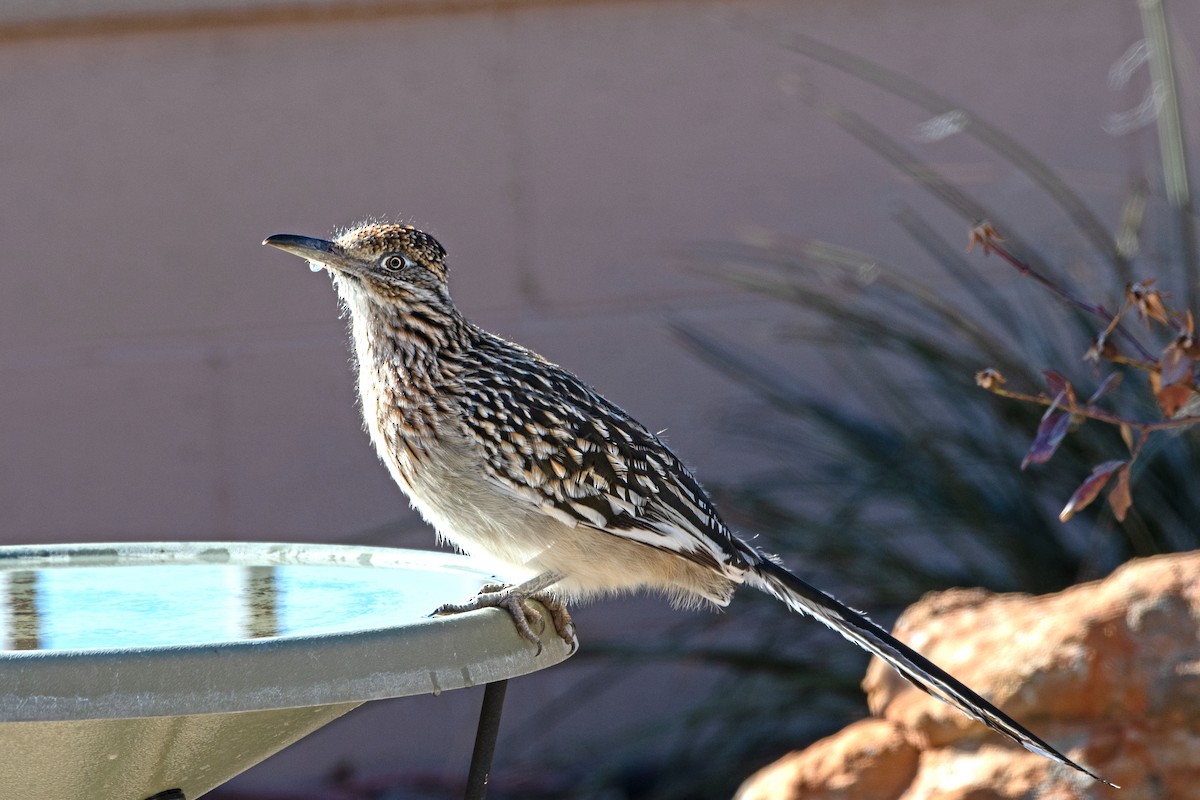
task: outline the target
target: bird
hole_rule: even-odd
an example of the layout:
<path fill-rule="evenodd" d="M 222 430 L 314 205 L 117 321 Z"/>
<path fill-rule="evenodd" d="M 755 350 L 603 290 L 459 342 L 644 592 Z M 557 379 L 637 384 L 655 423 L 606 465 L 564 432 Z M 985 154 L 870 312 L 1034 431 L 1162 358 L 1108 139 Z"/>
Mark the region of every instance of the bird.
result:
<path fill-rule="evenodd" d="M 262 243 L 306 260 L 314 271 L 328 271 L 349 323 L 358 394 L 366 429 L 382 463 L 438 536 L 471 556 L 487 559 L 510 584 L 489 586 L 465 603 L 443 605 L 437 612 L 450 613 L 491 606 L 508 610 L 520 634 L 541 648 L 532 626 L 541 618 L 526 600 L 542 599 L 558 635 L 574 649 L 577 641 L 566 603 L 637 590 L 655 591 L 682 605 L 728 605 L 736 587 L 745 584 L 776 598 L 792 610 L 817 620 L 890 665 L 912 684 L 1032 751 L 1113 786 L 1092 771 L 1068 758 L 973 690 L 860 613 L 793 574 L 777 558 L 748 543 L 728 527 L 692 472 L 658 436 L 566 369 L 467 320 L 450 298 L 446 251 L 434 236 L 407 224 L 370 220 L 337 230 L 330 240 L 286 233 L 269 236 Z"/>

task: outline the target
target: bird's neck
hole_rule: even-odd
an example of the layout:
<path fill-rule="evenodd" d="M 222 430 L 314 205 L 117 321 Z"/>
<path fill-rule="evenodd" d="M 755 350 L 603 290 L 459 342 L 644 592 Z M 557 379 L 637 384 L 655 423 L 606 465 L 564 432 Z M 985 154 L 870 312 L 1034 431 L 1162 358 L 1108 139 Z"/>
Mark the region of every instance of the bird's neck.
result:
<path fill-rule="evenodd" d="M 413 468 L 446 431 L 442 429 L 453 416 L 453 410 L 446 405 L 451 395 L 444 390 L 457 376 L 462 351 L 468 346 L 469 326 L 451 305 L 433 306 L 427 303 L 380 302 L 353 287 L 339 286 L 339 293 L 348 311 L 358 375 L 358 388 L 365 424 L 382 459 L 390 465 L 398 462 L 405 472 Z"/>

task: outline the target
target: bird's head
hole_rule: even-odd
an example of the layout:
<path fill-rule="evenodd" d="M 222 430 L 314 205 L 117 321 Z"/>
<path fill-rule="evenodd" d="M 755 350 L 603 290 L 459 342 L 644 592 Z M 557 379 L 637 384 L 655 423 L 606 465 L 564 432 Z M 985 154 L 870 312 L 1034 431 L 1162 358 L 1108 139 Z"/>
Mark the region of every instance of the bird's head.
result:
<path fill-rule="evenodd" d="M 268 236 L 262 243 L 308 260 L 314 271 L 329 270 L 344 300 L 353 307 L 354 301 L 370 300 L 383 305 L 409 306 L 416 304 L 447 306 L 450 301 L 447 285 L 447 269 L 444 249 L 434 237 L 409 225 L 386 223 L 369 223 L 343 230 L 331 240 L 288 234 Z"/>

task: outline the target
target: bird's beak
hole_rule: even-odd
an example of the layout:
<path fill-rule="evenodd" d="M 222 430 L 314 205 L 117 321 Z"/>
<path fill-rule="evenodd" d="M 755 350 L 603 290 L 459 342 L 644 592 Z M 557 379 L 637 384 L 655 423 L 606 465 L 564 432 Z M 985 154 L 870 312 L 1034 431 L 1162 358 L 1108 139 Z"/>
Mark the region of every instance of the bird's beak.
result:
<path fill-rule="evenodd" d="M 270 236 L 263 240 L 262 245 L 271 246 L 309 261 L 315 271 L 322 267 L 346 271 L 353 270 L 352 264 L 338 245 L 327 240 L 291 234 L 278 234 Z"/>

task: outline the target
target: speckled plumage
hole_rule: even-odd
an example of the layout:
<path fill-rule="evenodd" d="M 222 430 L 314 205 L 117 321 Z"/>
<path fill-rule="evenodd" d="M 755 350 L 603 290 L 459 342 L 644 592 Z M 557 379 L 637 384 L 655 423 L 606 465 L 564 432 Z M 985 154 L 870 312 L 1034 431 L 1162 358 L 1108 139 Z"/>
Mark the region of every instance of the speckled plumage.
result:
<path fill-rule="evenodd" d="M 439 536 L 477 557 L 489 559 L 499 574 L 514 582 L 545 574 L 555 580 L 553 591 L 568 600 L 640 588 L 663 592 L 678 602 L 727 604 L 736 586 L 745 582 L 774 596 L 794 610 L 812 616 L 892 665 L 914 684 L 1028 748 L 1091 775 L 935 665 L 855 611 L 804 582 L 729 531 L 694 476 L 654 434 L 567 371 L 527 349 L 489 333 L 463 318 L 449 296 L 444 248 L 431 236 L 406 225 L 371 223 L 342 231 L 331 241 L 287 235 L 269 237 L 265 242 L 327 268 L 349 315 L 364 421 L 381 460 Z"/>
<path fill-rule="evenodd" d="M 500 573 L 512 578 L 553 570 L 565 576 L 554 589 L 569 599 L 623 590 L 655 588 L 684 603 L 707 600 L 724 605 L 746 569 L 750 549 L 730 535 L 694 477 L 657 437 L 570 373 L 529 350 L 490 333 L 462 318 L 449 298 L 442 248 L 426 234 L 401 226 L 368 225 L 341 234 L 334 243 L 375 263 L 387 252 L 403 251 L 415 263 L 393 281 L 368 281 L 337 269 L 330 272 L 350 316 L 364 419 L 380 456 L 413 502 L 440 535 L 466 551 L 494 561 Z M 581 561 L 592 562 L 586 571 L 575 568 Z M 645 554 L 649 547 L 665 556 Z"/>

